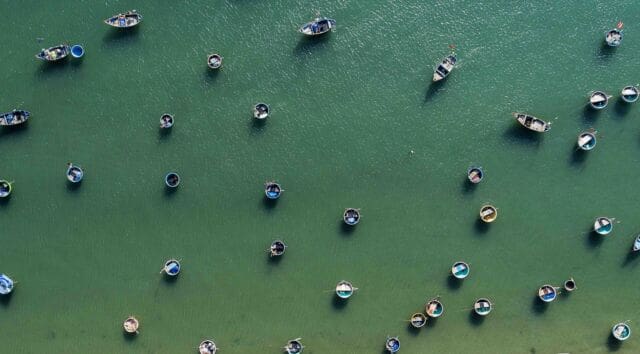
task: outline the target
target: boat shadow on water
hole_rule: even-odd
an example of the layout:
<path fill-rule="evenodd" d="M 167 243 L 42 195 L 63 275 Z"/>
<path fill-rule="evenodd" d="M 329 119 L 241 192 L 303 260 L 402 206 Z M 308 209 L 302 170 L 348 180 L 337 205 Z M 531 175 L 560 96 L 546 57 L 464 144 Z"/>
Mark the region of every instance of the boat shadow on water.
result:
<path fill-rule="evenodd" d="M 469 313 L 468 319 L 470 323 L 471 324 L 475 326 L 479 326 L 484 323 L 485 319 L 486 316 L 482 316 L 477 314 L 474 310 L 471 310 Z"/>
<path fill-rule="evenodd" d="M 466 196 L 470 195 L 475 189 L 476 185 L 475 185 L 465 178 L 462 182 L 461 189 L 463 195 Z"/>
<path fill-rule="evenodd" d="M 536 295 L 533 298 L 533 300 L 531 308 L 532 313 L 536 315 L 541 315 L 545 313 L 548 308 L 549 304 L 543 301 Z"/>
<path fill-rule="evenodd" d="M 261 202 L 265 210 L 270 211 L 271 211 L 275 208 L 278 203 L 278 199 L 272 199 L 264 197 L 263 197 Z"/>
<path fill-rule="evenodd" d="M 613 56 L 616 50 L 616 48 L 608 45 L 603 41 L 596 53 L 596 58 L 605 61 L 609 61 Z"/>
<path fill-rule="evenodd" d="M 520 125 L 515 124 L 511 124 L 511 126 L 504 132 L 503 137 L 512 142 L 522 144 L 526 144 L 535 148 L 539 148 L 543 139 L 543 133 L 536 132 L 525 128 Z"/>
<path fill-rule="evenodd" d="M 356 226 L 348 225 L 342 220 L 339 220 L 339 230 L 341 234 L 341 235 L 346 236 L 352 235 L 356 228 Z"/>
<path fill-rule="evenodd" d="M 15 288 L 14 291 L 13 291 L 8 294 L 0 296 L 0 305 L 6 307 L 10 306 L 9 305 L 14 292 L 15 292 Z"/>
<path fill-rule="evenodd" d="M 60 61 L 54 62 L 42 62 L 39 68 L 36 72 L 36 77 L 41 80 L 48 79 L 54 77 L 65 77 L 70 74 L 66 67 L 70 64 L 70 59 L 67 58 Z"/>
<path fill-rule="evenodd" d="M 609 333 L 609 335 L 607 339 L 607 343 L 606 344 L 609 351 L 617 351 L 621 348 L 622 342 L 618 340 L 614 337 L 612 333 Z"/>
<path fill-rule="evenodd" d="M 296 56 L 303 57 L 314 53 L 312 52 L 322 50 L 328 47 L 328 41 L 331 37 L 331 33 L 327 33 L 327 34 L 315 37 L 302 36 L 294 48 L 294 52 Z"/>
<path fill-rule="evenodd" d="M 205 85 L 211 85 L 215 83 L 215 82 L 218 78 L 220 74 L 221 69 L 212 69 L 207 66 L 204 66 L 203 77 L 203 78 Z"/>
<path fill-rule="evenodd" d="M 597 118 L 598 118 L 600 111 L 591 108 L 589 104 L 586 104 L 583 109 L 583 117 L 585 122 L 590 125 L 594 123 Z"/>
<path fill-rule="evenodd" d="M 251 118 L 249 122 L 249 127 L 250 133 L 255 134 L 260 134 L 264 132 L 266 128 L 266 120 L 268 119 L 259 119 Z"/>
<path fill-rule="evenodd" d="M 599 247 L 607 236 L 600 235 L 594 231 L 590 230 L 586 238 L 586 245 L 590 248 L 595 248 Z"/>
<path fill-rule="evenodd" d="M 569 159 L 569 163 L 574 166 L 579 166 L 583 164 L 587 157 L 589 153 L 588 151 L 583 150 L 579 148 L 574 148 L 571 154 Z"/>
<path fill-rule="evenodd" d="M 343 310 L 348 304 L 349 300 L 339 298 L 338 296 L 332 296 L 332 298 L 331 303 L 334 310 L 339 311 Z"/>
<path fill-rule="evenodd" d="M 636 262 L 634 266 L 637 266 L 637 259 L 640 258 L 640 252 L 635 252 L 629 251 L 626 256 L 622 264 L 622 267 L 628 266 L 629 265 L 633 263 L 631 262 Z"/>
<path fill-rule="evenodd" d="M 629 112 L 631 108 L 632 104 L 630 104 L 626 102 L 620 97 L 616 100 L 613 111 L 615 117 L 621 119 L 625 117 Z"/>
<path fill-rule="evenodd" d="M 490 224 L 485 222 L 478 218 L 475 222 L 474 225 L 474 229 L 477 235 L 478 234 L 484 234 L 489 230 L 490 226 Z"/>
<path fill-rule="evenodd" d="M 72 183 L 68 181 L 65 181 L 66 186 L 67 190 L 71 192 L 75 192 L 81 187 L 82 183 L 82 181 L 81 181 L 77 183 Z"/>
<path fill-rule="evenodd" d="M 448 288 L 452 290 L 457 290 L 462 286 L 463 280 L 461 279 L 456 278 L 453 274 L 450 274 L 447 278 L 446 280 Z"/>
<path fill-rule="evenodd" d="M 138 40 L 139 36 L 139 28 L 140 27 L 136 26 L 131 28 L 125 29 L 109 29 L 106 34 L 103 38 L 103 44 L 107 46 L 114 45 L 123 44 L 127 44 L 132 43 Z"/>
<path fill-rule="evenodd" d="M 442 80 L 435 82 L 431 82 L 427 89 L 425 93 L 424 100 L 425 104 L 431 101 L 435 98 L 439 91 L 441 91 L 445 89 L 446 84 L 447 80 Z"/>

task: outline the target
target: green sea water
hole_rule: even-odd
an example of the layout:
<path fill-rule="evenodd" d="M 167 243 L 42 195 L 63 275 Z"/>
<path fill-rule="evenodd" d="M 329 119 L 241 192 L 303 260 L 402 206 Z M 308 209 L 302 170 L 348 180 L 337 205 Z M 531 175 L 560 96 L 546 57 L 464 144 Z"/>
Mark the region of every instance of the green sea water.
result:
<path fill-rule="evenodd" d="M 387 335 L 399 335 L 402 353 L 639 353 L 638 260 L 628 252 L 640 227 L 637 180 L 640 170 L 640 107 L 618 102 L 621 87 L 640 82 L 640 4 L 636 1 L 396 1 L 106 0 L 62 1 L 1 1 L 0 110 L 23 108 L 32 112 L 31 122 L 19 129 L 0 129 L 0 177 L 15 181 L 13 196 L 0 204 L 0 271 L 19 281 L 12 296 L 0 299 L 0 353 L 196 353 L 199 342 L 211 337 L 225 353 L 279 353 L 288 340 L 301 337 L 307 353 L 382 353 Z M 86 57 L 48 66 L 33 57 L 41 48 L 64 42 L 84 44 Z M 445 314 L 419 331 L 409 329 L 407 319 L 430 298 L 440 295 Z M 319 13 L 337 19 L 337 30 L 318 40 L 303 39 L 296 28 Z M 144 17 L 142 25 L 130 31 L 117 31 L 102 23 L 103 18 L 135 7 Z M 449 52 L 449 44 L 456 44 L 459 64 L 444 84 L 431 86 L 432 67 Z M 544 307 L 536 299 L 537 288 L 546 283 L 559 286 L 571 276 L 579 288 Z M 528 134 L 510 115 L 521 110 L 554 122 L 551 130 L 543 135 Z M 587 154 L 576 153 L 576 135 L 591 127 L 598 129 L 598 146 Z M 596 88 L 614 96 L 606 109 L 596 113 L 586 109 L 587 94 Z M 616 217 L 614 232 L 605 239 L 588 233 L 596 216 Z M 603 48 L 604 32 L 624 20 L 626 36 L 618 49 Z M 632 337 L 620 346 L 609 337 L 612 324 L 631 319 Z M 79 188 L 69 187 L 64 174 L 68 160 L 84 167 L 86 176 Z M 183 270 L 176 281 L 166 281 L 158 272 L 167 258 L 181 259 Z M 286 191 L 277 203 L 265 203 L 262 183 L 277 179 Z M 482 321 L 471 316 L 472 303 L 481 296 L 492 300 L 496 308 Z M 344 278 L 360 289 L 345 303 L 336 301 L 332 288 Z M 499 207 L 499 218 L 488 227 L 478 222 L 479 207 L 488 201 Z M 459 259 L 471 263 L 471 274 L 462 284 L 451 280 L 449 267 Z M 262 125 L 251 120 L 251 107 L 260 101 L 270 103 L 273 115 Z M 362 222 L 351 231 L 341 226 L 344 207 L 361 208 Z M 466 184 L 466 169 L 474 163 L 485 167 L 486 179 L 474 188 Z M 140 334 L 133 339 L 122 334 L 122 321 L 130 314 L 141 320 Z M 265 251 L 276 237 L 288 243 L 287 253 L 275 263 Z M 162 176 L 172 169 L 181 174 L 183 181 L 174 193 L 166 192 Z M 214 51 L 224 56 L 223 68 L 215 73 L 206 68 L 206 55 Z M 177 120 L 170 134 L 159 133 L 159 116 L 168 111 Z"/>

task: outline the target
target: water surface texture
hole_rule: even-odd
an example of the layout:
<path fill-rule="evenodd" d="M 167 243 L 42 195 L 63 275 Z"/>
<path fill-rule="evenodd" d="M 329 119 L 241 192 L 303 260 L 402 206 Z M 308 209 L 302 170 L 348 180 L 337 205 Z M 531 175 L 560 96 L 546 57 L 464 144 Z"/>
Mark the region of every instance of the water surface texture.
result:
<path fill-rule="evenodd" d="M 0 130 L 0 177 L 16 182 L 11 200 L 0 202 L 0 271 L 19 281 L 11 297 L 0 299 L 0 340 L 5 353 L 195 353 L 200 340 L 213 338 L 224 353 L 280 353 L 287 340 L 301 337 L 307 353 L 382 353 L 386 335 L 399 335 L 403 353 L 573 353 L 640 352 L 640 317 L 637 284 L 640 260 L 629 253 L 639 221 L 640 105 L 623 105 L 618 98 L 622 87 L 640 82 L 640 4 L 636 1 L 398 1 L 104 0 L 64 1 L 0 1 L 0 12 L 14 20 L 1 23 L 0 105 L 3 111 L 21 107 L 33 113 L 26 127 Z M 49 66 L 33 57 L 40 49 L 67 41 L 85 45 L 85 57 Z M 408 318 L 438 294 L 445 307 L 444 315 L 418 332 L 409 329 Z M 301 36 L 296 28 L 319 13 L 337 19 L 337 31 L 313 41 Z M 579 289 L 544 307 L 535 298 L 537 287 L 547 283 L 558 286 L 573 276 Z M 449 52 L 449 44 L 456 44 L 460 64 L 442 85 L 430 86 L 433 66 Z M 122 32 L 101 23 L 106 17 L 135 8 L 145 17 L 140 27 Z M 544 135 L 528 134 L 510 115 L 521 110 L 554 122 Z M 585 154 L 575 152 L 578 133 L 592 127 L 599 131 L 597 148 Z M 589 91 L 598 89 L 614 96 L 606 110 L 595 113 L 585 108 Z M 589 233 L 595 216 L 616 217 L 614 232 L 604 239 Z M 618 49 L 603 47 L 604 32 L 624 20 L 626 36 Z M 612 324 L 631 319 L 632 337 L 620 346 L 609 338 Z M 496 309 L 481 321 L 470 315 L 472 304 L 480 296 L 493 300 Z M 85 168 L 85 178 L 79 187 L 70 187 L 63 174 L 69 160 Z M 182 260 L 180 279 L 169 283 L 158 272 L 169 257 Z M 286 191 L 276 203 L 264 202 L 263 182 L 277 179 Z M 332 289 L 343 278 L 360 289 L 345 303 L 336 301 Z M 499 208 L 499 218 L 489 227 L 478 222 L 479 207 L 489 201 Z M 361 208 L 362 220 L 353 230 L 343 228 L 340 217 L 345 207 Z M 451 280 L 449 267 L 460 259 L 472 264 L 470 276 L 461 283 Z M 251 120 L 251 108 L 257 101 L 271 104 L 272 116 L 262 125 Z M 132 339 L 122 335 L 122 322 L 129 314 L 139 317 L 141 334 Z M 290 246 L 281 261 L 271 261 L 265 251 L 276 237 Z M 471 163 L 485 167 L 483 183 L 470 187 L 464 174 Z M 162 176 L 172 169 L 183 177 L 174 193 L 166 192 Z M 206 55 L 214 51 L 225 57 L 222 69 L 215 73 L 206 68 Z M 175 126 L 168 134 L 159 133 L 159 118 L 164 112 L 175 114 Z"/>

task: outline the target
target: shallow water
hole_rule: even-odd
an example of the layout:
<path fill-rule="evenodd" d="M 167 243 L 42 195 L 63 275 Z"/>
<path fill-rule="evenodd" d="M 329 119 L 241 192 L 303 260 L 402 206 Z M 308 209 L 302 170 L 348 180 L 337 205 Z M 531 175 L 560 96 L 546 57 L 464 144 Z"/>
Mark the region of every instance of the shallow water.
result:
<path fill-rule="evenodd" d="M 637 83 L 640 7 L 638 1 L 538 1 L 519 4 L 501 0 L 483 4 L 473 1 L 204 1 L 91 1 L 73 2 L 0 2 L 0 10 L 24 21 L 2 23 L 1 109 L 24 108 L 33 114 L 25 127 L 0 130 L 0 176 L 16 182 L 11 200 L 0 202 L 0 271 L 19 281 L 12 296 L 0 299 L 0 339 L 7 353 L 35 353 L 46 347 L 50 353 L 190 353 L 204 338 L 213 338 L 224 353 L 279 353 L 289 339 L 301 337 L 307 353 L 382 353 L 386 335 L 399 335 L 403 353 L 591 353 L 640 351 L 635 334 L 621 346 L 609 339 L 613 323 L 640 320 L 635 282 L 640 258 L 628 253 L 640 226 L 637 216 L 640 141 L 637 105 L 623 105 L 617 97 L 624 86 Z M 32 56 L 41 49 L 65 41 L 84 44 L 85 57 L 47 66 Z M 337 19 L 337 31 L 317 40 L 303 39 L 295 29 L 318 12 Z M 438 294 L 445 307 L 444 315 L 418 331 L 409 329 L 408 318 Z M 135 7 L 145 21 L 132 31 L 117 31 L 101 23 L 108 16 Z M 459 64 L 445 83 L 430 86 L 433 66 L 456 44 Z M 571 276 L 579 289 L 545 306 L 534 297 L 540 285 L 560 285 Z M 512 111 L 526 111 L 554 123 L 545 135 L 530 134 L 513 121 Z M 604 33 L 620 20 L 625 22 L 625 39 L 617 50 L 603 46 Z M 592 127 L 598 130 L 598 147 L 589 152 L 575 151 L 578 133 Z M 606 109 L 596 112 L 586 109 L 588 92 L 598 89 L 614 96 Z M 617 218 L 612 234 L 604 238 L 589 232 L 597 215 Z M 176 281 L 165 281 L 158 272 L 168 258 L 180 259 L 183 270 Z M 478 221 L 479 207 L 487 201 L 499 207 L 498 220 L 488 226 Z M 332 288 L 343 278 L 359 289 L 347 302 L 337 301 Z M 277 180 L 285 190 L 278 202 L 266 203 L 262 189 L 267 180 Z M 86 169 L 80 186 L 69 186 L 64 175 L 69 160 Z M 362 220 L 353 230 L 342 226 L 341 215 L 345 207 L 361 208 Z M 488 317 L 479 319 L 471 315 L 473 302 L 484 296 L 496 305 Z M 134 340 L 122 335 L 122 321 L 131 314 L 141 321 L 140 333 Z M 251 119 L 251 106 L 257 102 L 268 102 L 273 113 L 264 124 Z M 477 187 L 467 184 L 464 173 L 472 163 L 484 166 L 485 178 Z M 452 264 L 460 259 L 470 263 L 470 276 L 460 283 L 449 275 Z M 289 245 L 281 260 L 270 260 L 266 251 L 276 237 Z M 166 192 L 162 178 L 171 169 L 182 175 L 177 191 Z M 205 57 L 213 51 L 225 57 L 222 70 L 208 71 Z M 175 125 L 169 133 L 158 132 L 159 118 L 165 112 L 175 114 Z"/>

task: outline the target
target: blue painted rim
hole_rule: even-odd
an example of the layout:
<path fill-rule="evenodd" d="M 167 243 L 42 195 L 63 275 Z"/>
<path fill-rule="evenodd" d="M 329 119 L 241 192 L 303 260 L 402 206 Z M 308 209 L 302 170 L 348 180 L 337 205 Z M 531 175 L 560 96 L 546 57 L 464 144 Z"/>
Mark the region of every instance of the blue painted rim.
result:
<path fill-rule="evenodd" d="M 71 52 L 72 56 L 76 58 L 82 58 L 85 52 L 84 48 L 80 45 L 76 44 L 78 45 L 73 45 L 71 48 Z"/>

